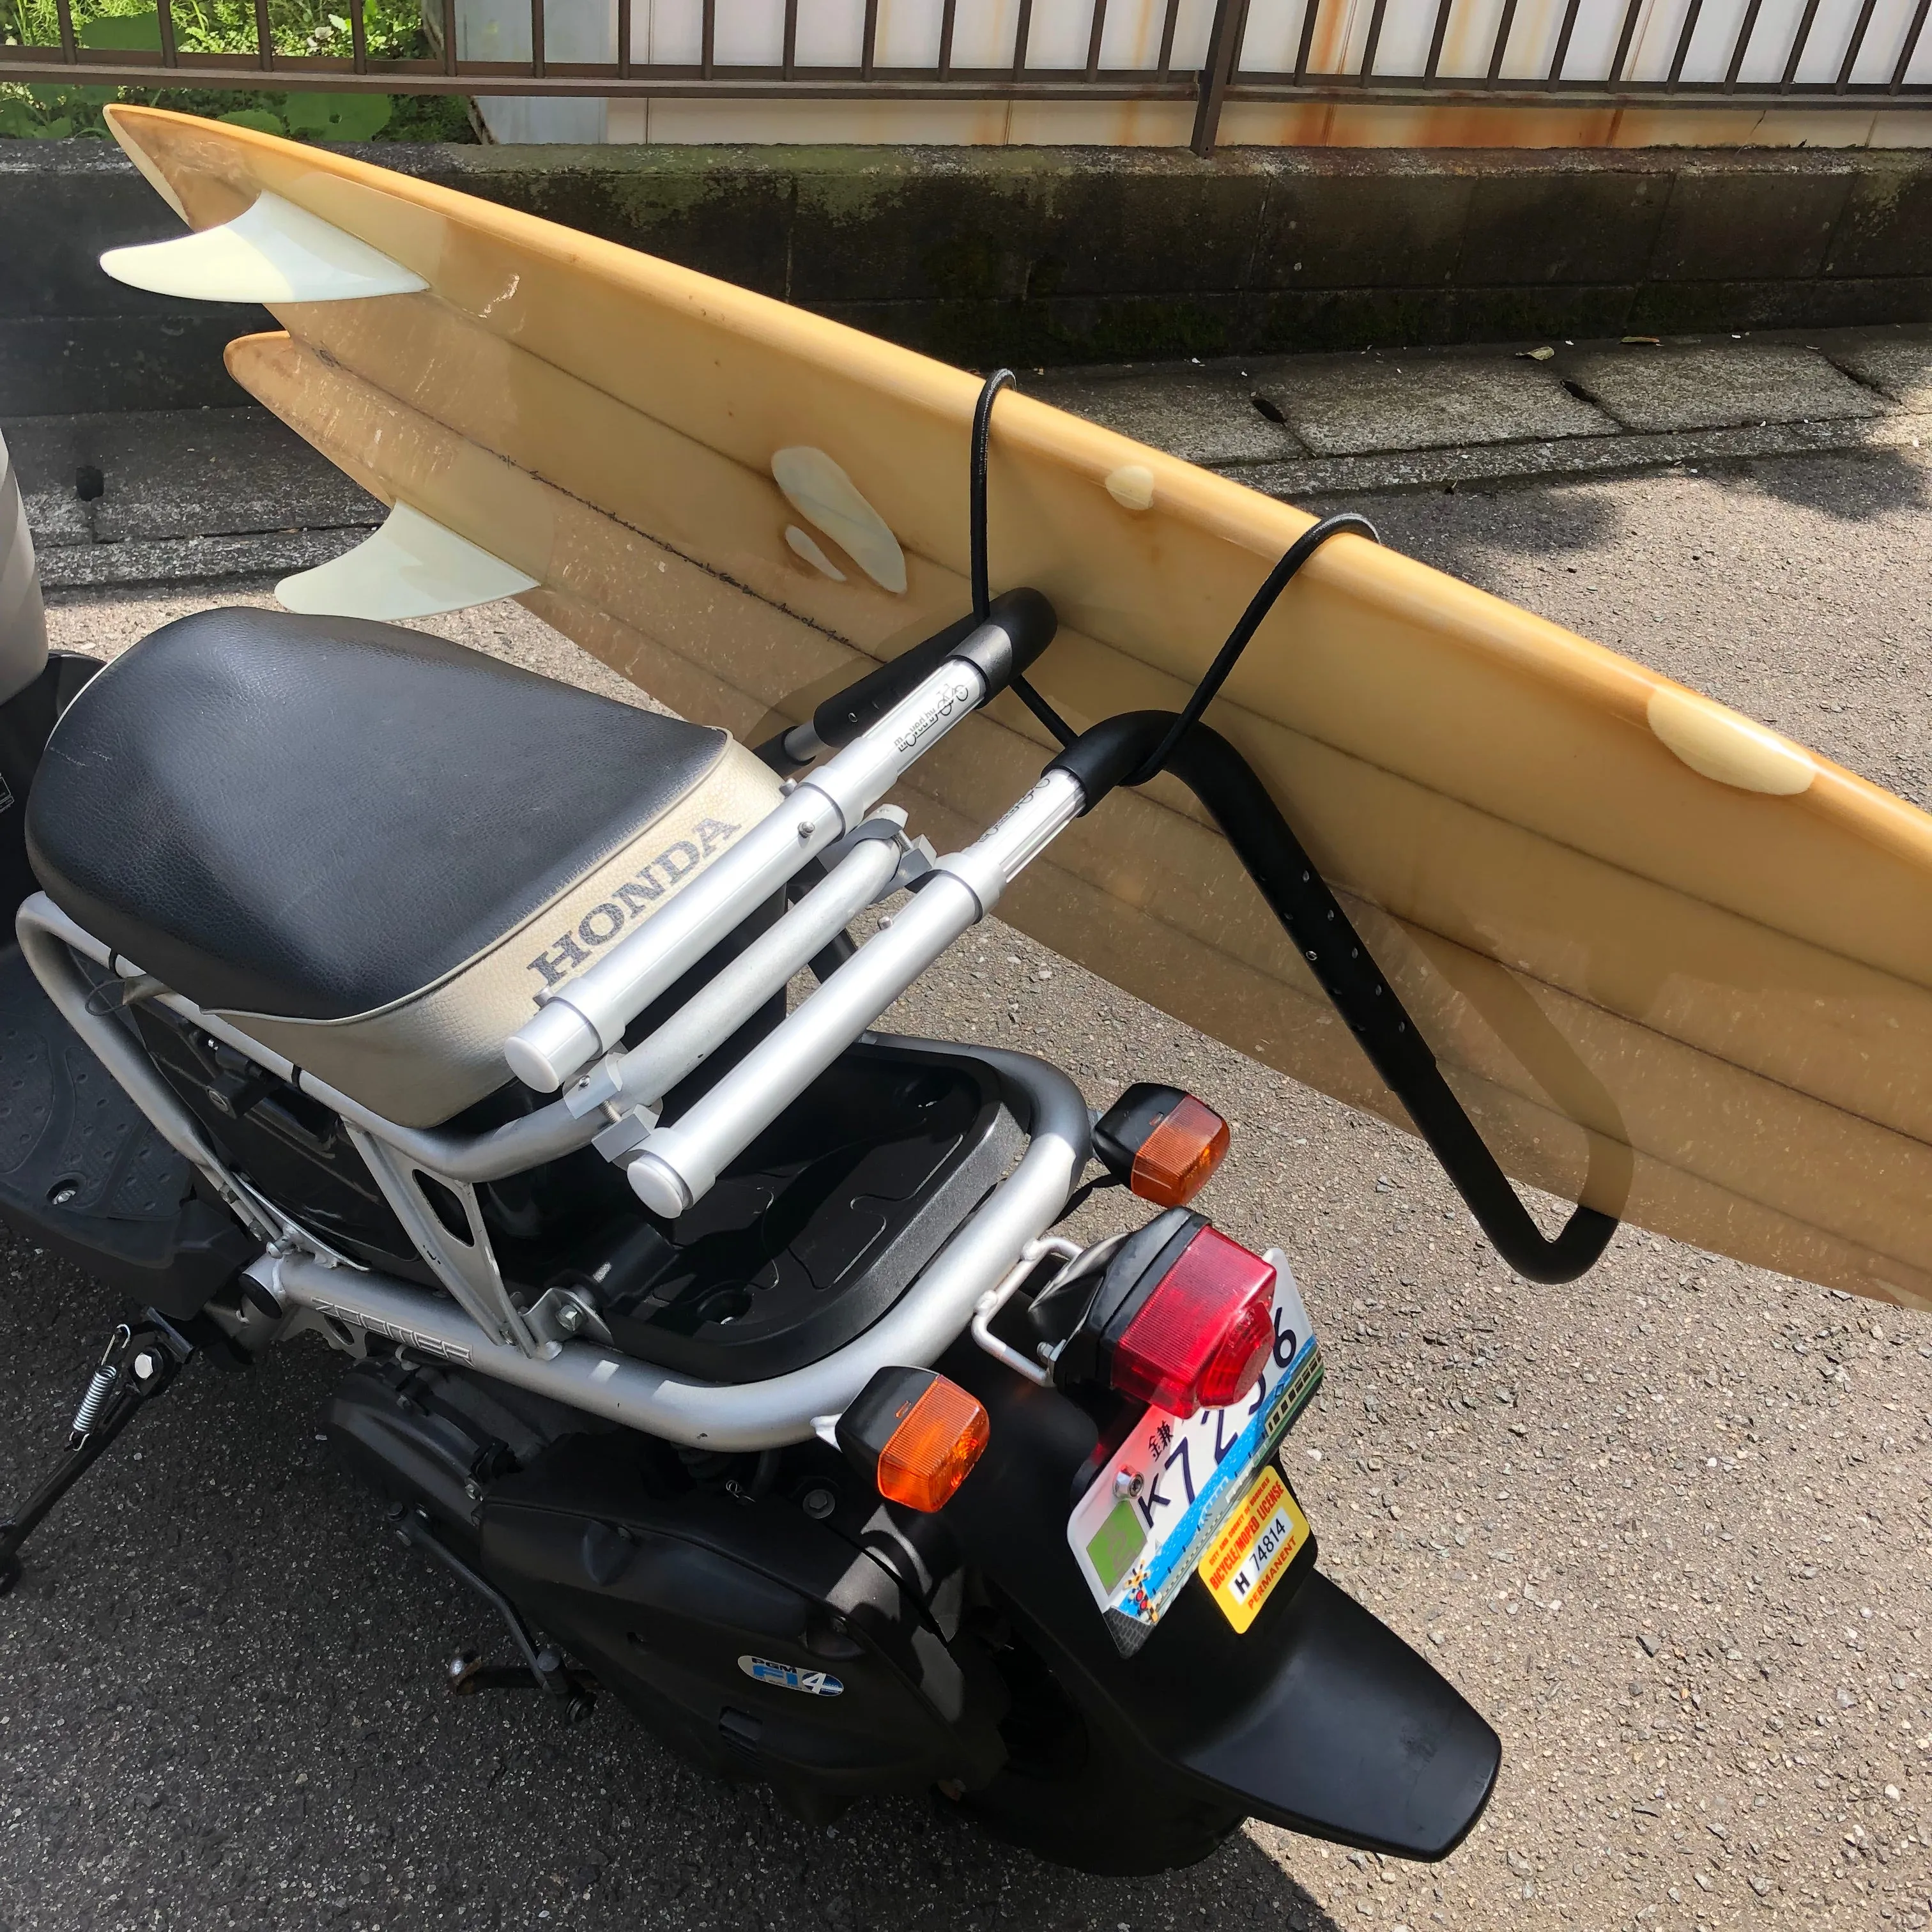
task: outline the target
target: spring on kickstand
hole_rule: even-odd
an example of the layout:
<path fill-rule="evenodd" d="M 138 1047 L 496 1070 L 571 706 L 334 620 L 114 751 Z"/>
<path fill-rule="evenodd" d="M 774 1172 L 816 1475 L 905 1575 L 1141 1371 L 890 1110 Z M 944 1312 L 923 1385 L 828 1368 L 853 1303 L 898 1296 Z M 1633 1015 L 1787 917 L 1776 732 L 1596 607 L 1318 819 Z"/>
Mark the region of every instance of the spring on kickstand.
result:
<path fill-rule="evenodd" d="M 76 1438 L 84 1438 L 92 1432 L 107 1404 L 118 1377 L 118 1369 L 112 1364 L 104 1364 L 94 1371 L 72 1420 L 71 1433 Z"/>
<path fill-rule="evenodd" d="M 125 1322 L 117 1328 L 88 1383 L 74 1417 L 69 1448 L 77 1450 L 99 1424 L 112 1395 L 121 1371 L 116 1358 L 131 1340 L 131 1330 Z"/>

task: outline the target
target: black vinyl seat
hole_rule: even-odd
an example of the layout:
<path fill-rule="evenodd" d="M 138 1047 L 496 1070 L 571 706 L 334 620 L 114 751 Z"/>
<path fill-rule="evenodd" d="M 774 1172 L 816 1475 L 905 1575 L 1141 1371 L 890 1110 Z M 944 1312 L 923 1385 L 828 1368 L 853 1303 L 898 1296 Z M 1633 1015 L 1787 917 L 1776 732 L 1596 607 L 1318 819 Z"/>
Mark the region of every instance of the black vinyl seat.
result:
<path fill-rule="evenodd" d="M 416 1002 L 456 977 L 476 982 L 454 1027 L 472 1059 L 488 1045 L 490 1084 L 502 1079 L 501 1038 L 532 1010 L 531 1001 L 698 870 L 777 800 L 776 778 L 724 734 L 585 692 L 430 635 L 370 622 L 228 608 L 170 622 L 130 650 L 88 684 L 56 728 L 30 798 L 27 826 L 30 862 L 55 903 L 121 954 L 205 1007 L 324 1028 Z M 320 1072 L 326 1055 L 290 1054 Z"/>

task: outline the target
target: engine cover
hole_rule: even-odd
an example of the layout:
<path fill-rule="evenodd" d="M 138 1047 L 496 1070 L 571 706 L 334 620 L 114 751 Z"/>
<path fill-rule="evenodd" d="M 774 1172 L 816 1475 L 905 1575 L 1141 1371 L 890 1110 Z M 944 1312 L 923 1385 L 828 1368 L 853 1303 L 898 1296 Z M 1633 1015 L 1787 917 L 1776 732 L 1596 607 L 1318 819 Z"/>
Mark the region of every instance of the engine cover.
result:
<path fill-rule="evenodd" d="M 338 1455 L 377 1492 L 427 1511 L 441 1533 L 536 1625 L 588 1669 L 673 1749 L 722 1776 L 770 1784 L 791 1810 L 818 1822 L 857 1795 L 916 1792 L 939 1782 L 975 1790 L 993 1778 L 1006 1754 L 998 1729 L 1007 1705 L 1003 1682 L 978 1644 L 936 1610 L 935 1564 L 916 1545 L 929 1518 L 898 1531 L 874 1497 L 860 1498 L 842 1460 L 818 1443 L 782 1452 L 758 1496 L 730 1472 L 756 1458 L 685 1458 L 668 1444 L 586 1419 L 442 1365 L 407 1366 L 391 1359 L 353 1370 L 327 1404 L 324 1421 Z M 836 1504 L 827 1516 L 807 1514 L 806 1497 Z"/>
<path fill-rule="evenodd" d="M 680 1753 L 724 1776 L 771 1783 L 802 1816 L 824 1818 L 858 1794 L 916 1791 L 944 1780 L 973 1789 L 990 1779 L 1005 1756 L 997 1727 L 1006 1705 L 998 1677 L 968 1638 L 946 1641 L 918 1598 L 888 1566 L 898 1552 L 869 1554 L 829 1522 L 812 1520 L 783 1486 L 753 1499 L 710 1486 L 674 1490 L 660 1480 L 655 1444 L 608 1436 L 568 1438 L 486 1493 L 480 1516 L 482 1565 L 490 1578 Z"/>

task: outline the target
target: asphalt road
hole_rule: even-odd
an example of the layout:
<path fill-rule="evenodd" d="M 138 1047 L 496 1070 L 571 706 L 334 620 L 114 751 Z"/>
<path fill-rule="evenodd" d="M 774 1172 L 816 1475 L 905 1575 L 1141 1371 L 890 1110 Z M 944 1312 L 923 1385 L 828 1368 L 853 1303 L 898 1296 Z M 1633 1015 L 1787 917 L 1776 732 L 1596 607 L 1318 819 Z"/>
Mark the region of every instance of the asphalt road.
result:
<path fill-rule="evenodd" d="M 1161 1928 L 1924 1926 L 1932 1900 L 1932 1703 L 1924 1634 L 1932 1610 L 1932 1324 L 1626 1232 L 1593 1276 L 1567 1292 L 1526 1287 L 1483 1253 L 1415 1145 L 1185 1030 L 996 926 L 905 1001 L 904 1024 L 1027 1048 L 1066 1064 L 1099 1100 L 1127 1076 L 1174 1079 L 1212 1098 L 1239 1126 L 1207 1204 L 1238 1237 L 1287 1247 L 1327 1344 L 1330 1379 L 1292 1447 L 1328 1568 L 1434 1658 L 1502 1730 L 1506 1768 L 1485 1825 L 1441 1868 L 1399 1868 L 1253 1827 L 1201 1868 L 1150 1882 L 1091 1881 L 988 1845 L 923 1803 L 866 1804 L 821 1831 L 682 1767 L 614 1711 L 567 1732 L 526 1699 L 453 1702 L 436 1682 L 446 1653 L 496 1640 L 478 1610 L 382 1532 L 376 1508 L 326 1462 L 311 1419 L 336 1367 L 307 1343 L 244 1377 L 195 1372 L 88 1481 L 35 1546 L 26 1584 L 0 1606 L 0 1925 L 21 1932 L 128 1926 L 893 1928 Z M 1394 543 L 1696 683 L 1928 805 L 1932 569 L 1927 467 L 1910 450 L 1548 487 L 1360 500 Z M 0 1484 L 16 1489 L 58 1442 L 110 1310 L 86 1280 L 16 1244 L 0 1248 L 14 1323 L 0 1379 Z M 111 650 L 183 603 L 70 603 L 53 614 L 62 642 Z M 494 608 L 446 628 L 554 670 L 583 663 L 513 608 Z"/>

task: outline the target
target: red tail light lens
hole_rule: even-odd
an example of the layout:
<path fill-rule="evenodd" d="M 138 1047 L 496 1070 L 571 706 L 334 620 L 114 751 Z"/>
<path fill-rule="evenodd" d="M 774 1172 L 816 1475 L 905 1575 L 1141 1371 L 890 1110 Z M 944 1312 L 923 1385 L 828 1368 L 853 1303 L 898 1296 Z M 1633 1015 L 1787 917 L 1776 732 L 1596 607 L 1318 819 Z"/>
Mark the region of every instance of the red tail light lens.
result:
<path fill-rule="evenodd" d="M 1274 1340 L 1271 1301 L 1276 1276 L 1274 1267 L 1210 1227 L 1203 1226 L 1146 1298 L 1114 1347 L 1108 1376 L 1114 1389 L 1180 1417 L 1233 1402 L 1254 1384 Z"/>

